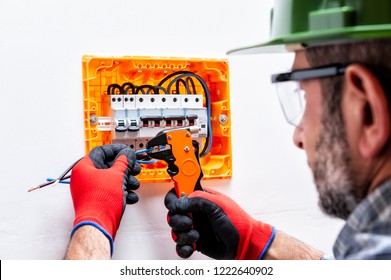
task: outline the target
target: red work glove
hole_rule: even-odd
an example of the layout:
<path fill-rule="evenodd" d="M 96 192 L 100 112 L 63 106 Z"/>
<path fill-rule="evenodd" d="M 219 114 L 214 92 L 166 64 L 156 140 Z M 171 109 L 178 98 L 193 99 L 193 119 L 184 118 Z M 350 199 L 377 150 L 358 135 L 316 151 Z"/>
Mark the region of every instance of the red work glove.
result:
<path fill-rule="evenodd" d="M 184 258 L 189 258 L 195 249 L 208 256 L 217 259 L 262 259 L 273 241 L 275 235 L 275 231 L 274 227 L 251 218 L 243 209 L 228 197 L 216 191 L 210 189 L 203 191 L 197 191 L 178 199 L 173 189 L 166 195 L 165 204 L 169 211 L 168 216 L 168 222 L 172 230 L 172 236 L 176 244 L 177 254 Z"/>
<path fill-rule="evenodd" d="M 131 190 L 136 190 L 139 186 L 138 180 L 131 175 L 138 175 L 141 169 L 136 160 L 135 154 L 128 146 L 120 144 L 95 147 L 90 153 L 79 161 L 72 171 L 70 186 L 75 212 L 74 227 L 70 236 L 80 227 L 84 225 L 92 225 L 101 231 L 109 239 L 111 247 L 111 253 L 113 253 L 113 244 L 126 204 L 132 204 L 138 202 L 138 196 Z"/>

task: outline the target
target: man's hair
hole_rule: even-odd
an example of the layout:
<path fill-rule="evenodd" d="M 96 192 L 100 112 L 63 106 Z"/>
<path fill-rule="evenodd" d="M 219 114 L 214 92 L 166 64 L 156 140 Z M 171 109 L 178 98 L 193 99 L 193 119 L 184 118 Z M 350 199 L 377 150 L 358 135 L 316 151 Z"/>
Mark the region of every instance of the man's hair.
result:
<path fill-rule="evenodd" d="M 388 103 L 391 104 L 391 38 L 389 39 L 378 39 L 330 45 L 325 45 L 307 48 L 305 53 L 311 67 L 316 67 L 334 64 L 346 64 L 357 63 L 367 67 L 379 80 L 383 88 L 387 95 Z M 320 79 L 321 83 L 323 94 L 325 104 L 331 106 L 332 112 L 339 109 L 343 84 L 343 76 Z"/>

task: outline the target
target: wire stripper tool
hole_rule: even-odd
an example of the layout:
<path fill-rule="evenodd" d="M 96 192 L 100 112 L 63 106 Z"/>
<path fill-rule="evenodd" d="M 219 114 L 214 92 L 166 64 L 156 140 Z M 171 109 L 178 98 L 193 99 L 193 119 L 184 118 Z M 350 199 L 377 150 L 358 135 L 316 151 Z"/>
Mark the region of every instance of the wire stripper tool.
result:
<path fill-rule="evenodd" d="M 173 180 L 177 197 L 181 197 L 187 195 L 196 190 L 203 190 L 200 183 L 203 174 L 199 160 L 199 143 L 195 140 L 192 139 L 193 134 L 198 134 L 199 130 L 198 126 L 192 126 L 188 127 L 185 127 L 160 131 L 154 138 L 148 140 L 147 149 L 151 149 L 151 151 L 147 153 L 151 158 L 163 160 L 168 164 L 167 172 Z"/>

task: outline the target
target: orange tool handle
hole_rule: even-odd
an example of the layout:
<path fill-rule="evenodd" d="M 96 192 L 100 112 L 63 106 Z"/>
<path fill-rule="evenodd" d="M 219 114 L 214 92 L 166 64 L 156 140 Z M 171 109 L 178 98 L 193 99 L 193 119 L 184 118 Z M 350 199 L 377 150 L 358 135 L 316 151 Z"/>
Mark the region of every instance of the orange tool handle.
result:
<path fill-rule="evenodd" d="M 200 184 L 200 180 L 203 176 L 200 164 L 197 156 L 198 150 L 195 153 L 192 141 L 192 137 L 191 133 L 187 130 L 175 130 L 167 132 L 166 138 L 167 136 L 167 142 L 171 147 L 172 153 L 175 158 L 174 165 L 178 168 L 178 173 L 172 177 L 174 184 L 177 196 L 180 197 L 187 195 L 197 189 L 201 189 Z"/>

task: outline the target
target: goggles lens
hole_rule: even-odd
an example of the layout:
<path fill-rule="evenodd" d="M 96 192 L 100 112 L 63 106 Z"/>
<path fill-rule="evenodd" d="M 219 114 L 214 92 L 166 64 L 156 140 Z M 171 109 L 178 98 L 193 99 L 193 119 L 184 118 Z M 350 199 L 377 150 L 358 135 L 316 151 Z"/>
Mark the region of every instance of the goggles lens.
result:
<path fill-rule="evenodd" d="M 300 87 L 299 81 L 288 81 L 286 82 L 282 82 L 276 84 L 278 98 L 283 111 L 285 117 L 288 123 L 297 127 L 299 126 L 304 112 L 305 107 L 305 103 L 304 92 Z"/>
<path fill-rule="evenodd" d="M 303 116 L 306 104 L 305 103 L 304 92 L 300 86 L 300 81 L 304 80 L 338 76 L 340 75 L 344 75 L 347 65 L 334 64 L 336 65 L 332 65 L 315 68 L 296 70 L 289 72 L 272 75 L 272 83 L 276 84 L 279 101 L 286 119 L 291 124 L 297 127 L 300 126 L 300 123 Z"/>

